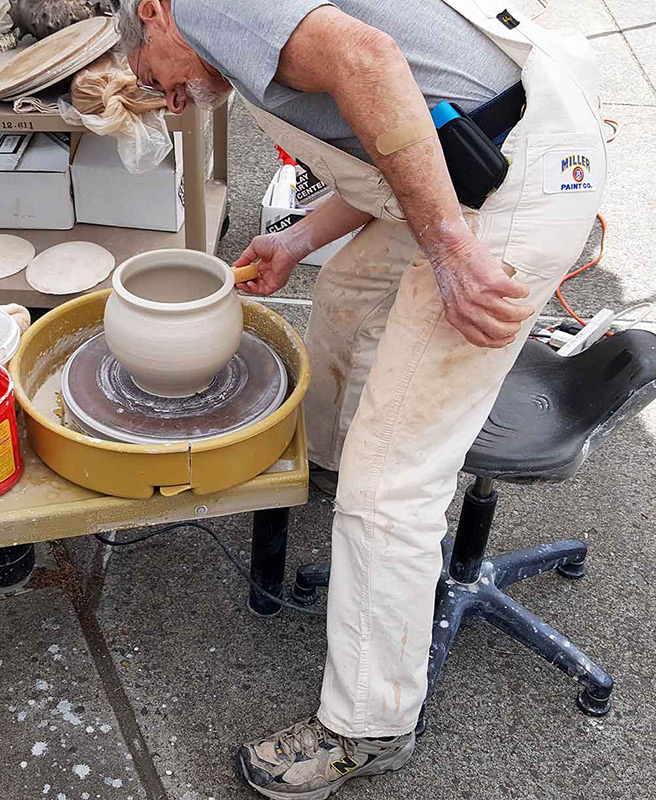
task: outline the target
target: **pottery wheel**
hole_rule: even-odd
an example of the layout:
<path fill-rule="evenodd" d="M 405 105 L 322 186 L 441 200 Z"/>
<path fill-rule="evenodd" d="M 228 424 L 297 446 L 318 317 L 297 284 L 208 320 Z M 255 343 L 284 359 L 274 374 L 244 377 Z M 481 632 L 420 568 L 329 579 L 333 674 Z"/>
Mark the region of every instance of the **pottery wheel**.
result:
<path fill-rule="evenodd" d="M 207 390 L 187 398 L 167 398 L 150 394 L 137 387 L 129 374 L 110 353 L 103 334 L 97 335 L 78 348 L 69 359 L 62 373 L 62 395 L 67 414 L 83 432 L 98 438 L 141 444 L 208 439 L 237 431 L 266 417 L 281 405 L 287 393 L 287 374 L 282 361 L 271 347 L 251 333 L 244 332 L 238 352 L 219 373 Z"/>

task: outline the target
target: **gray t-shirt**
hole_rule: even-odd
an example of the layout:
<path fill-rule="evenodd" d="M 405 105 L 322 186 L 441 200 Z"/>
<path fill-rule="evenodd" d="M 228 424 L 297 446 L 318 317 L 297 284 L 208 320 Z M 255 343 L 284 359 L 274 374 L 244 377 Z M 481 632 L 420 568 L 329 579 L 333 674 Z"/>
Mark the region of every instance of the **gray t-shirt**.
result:
<path fill-rule="evenodd" d="M 362 159 L 371 160 L 352 130 L 341 115 L 333 99 L 326 94 L 297 92 L 274 81 L 281 51 L 301 21 L 313 10 L 328 3 L 322 0 L 196 0 L 172 0 L 175 21 L 182 35 L 198 54 L 217 69 L 250 101 L 297 127 Z M 470 111 L 518 81 L 521 70 L 494 43 L 442 0 L 407 0 L 401 6 L 392 0 L 337 0 L 333 4 L 346 13 L 389 34 L 402 49 L 430 108 L 443 100 L 455 101 L 466 111 Z"/>

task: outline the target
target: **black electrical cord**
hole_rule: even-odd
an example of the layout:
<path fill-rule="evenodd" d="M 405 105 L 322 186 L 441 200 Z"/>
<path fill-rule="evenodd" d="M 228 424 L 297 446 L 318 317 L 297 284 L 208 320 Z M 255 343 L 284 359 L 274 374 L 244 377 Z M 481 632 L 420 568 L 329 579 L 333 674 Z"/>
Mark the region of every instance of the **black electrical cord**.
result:
<path fill-rule="evenodd" d="M 156 536 L 186 527 L 200 530 L 212 536 L 224 554 L 250 586 L 260 594 L 280 606 L 285 607 L 309 616 L 325 618 L 325 613 L 308 609 L 281 599 L 261 588 L 251 576 L 249 572 L 241 562 L 227 547 L 220 539 L 217 533 L 206 525 L 193 521 L 171 524 L 150 533 L 125 541 L 112 541 L 97 533 L 94 537 L 105 545 L 112 547 L 128 546 L 143 542 Z"/>

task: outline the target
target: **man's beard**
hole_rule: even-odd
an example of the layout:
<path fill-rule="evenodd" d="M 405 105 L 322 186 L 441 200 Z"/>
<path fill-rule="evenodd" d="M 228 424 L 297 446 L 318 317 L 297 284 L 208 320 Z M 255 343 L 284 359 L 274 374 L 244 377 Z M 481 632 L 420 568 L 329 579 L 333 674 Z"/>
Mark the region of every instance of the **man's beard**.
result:
<path fill-rule="evenodd" d="M 209 81 L 194 78 L 187 81 L 185 88 L 191 100 L 200 108 L 209 110 L 213 110 L 218 108 L 226 102 L 231 93 L 232 89 L 219 91 L 214 88 Z"/>

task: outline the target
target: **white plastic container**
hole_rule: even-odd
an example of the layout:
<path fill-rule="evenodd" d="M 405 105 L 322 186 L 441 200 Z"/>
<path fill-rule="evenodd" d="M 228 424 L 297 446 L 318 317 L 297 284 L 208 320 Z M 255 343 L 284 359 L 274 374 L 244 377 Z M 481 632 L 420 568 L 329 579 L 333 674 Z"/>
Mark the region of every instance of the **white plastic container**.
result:
<path fill-rule="evenodd" d="M 16 321 L 8 314 L 4 311 L 0 311 L 0 366 L 6 366 L 19 349 L 21 334 L 20 328 Z"/>

